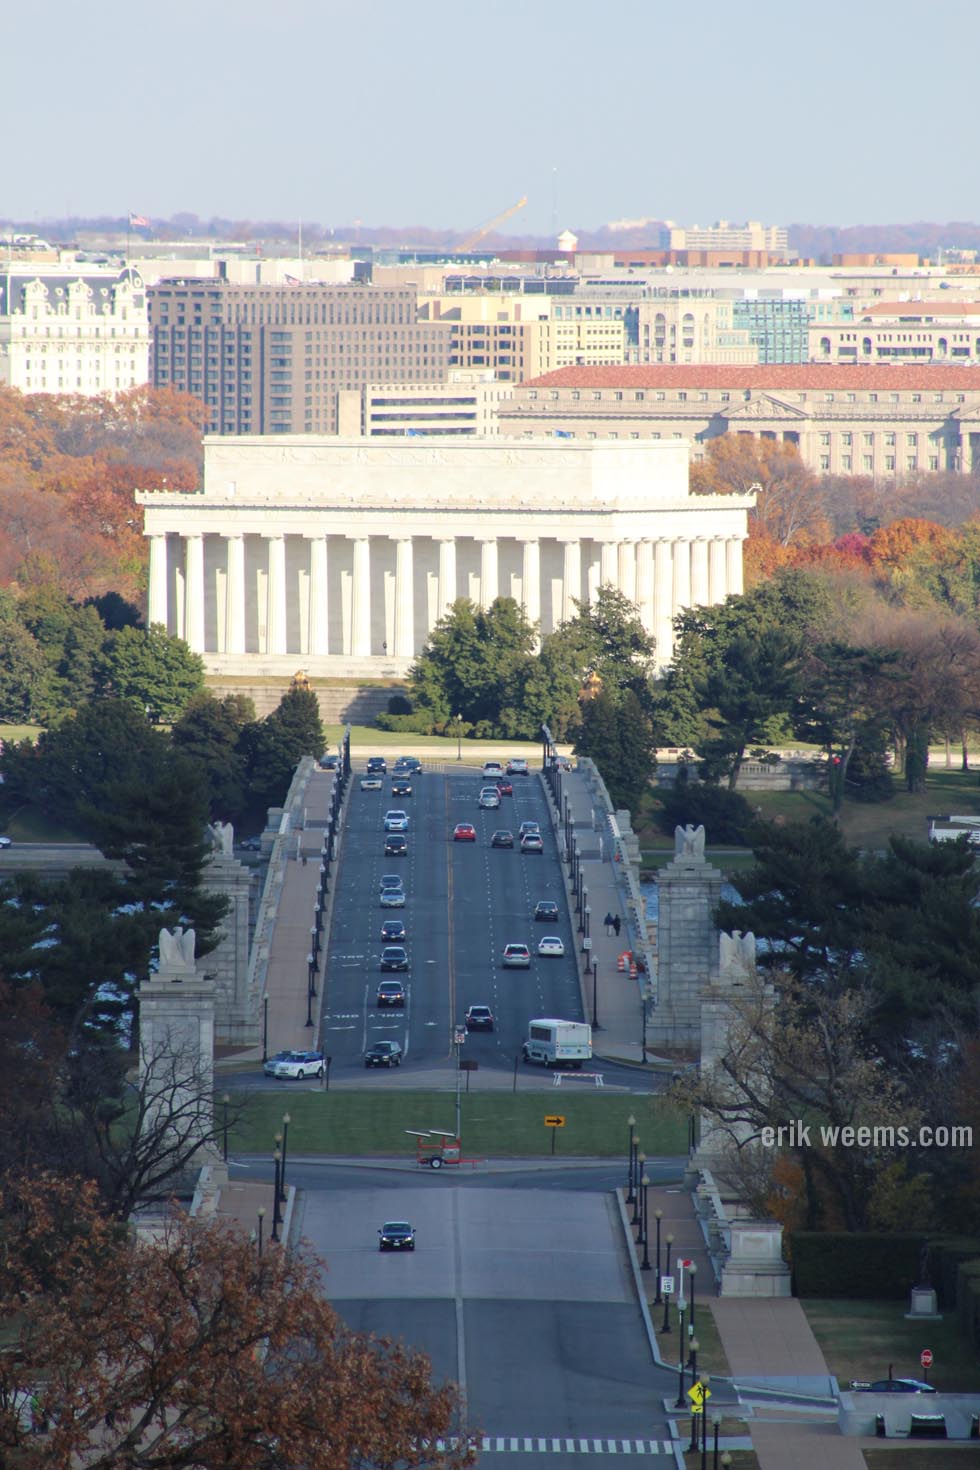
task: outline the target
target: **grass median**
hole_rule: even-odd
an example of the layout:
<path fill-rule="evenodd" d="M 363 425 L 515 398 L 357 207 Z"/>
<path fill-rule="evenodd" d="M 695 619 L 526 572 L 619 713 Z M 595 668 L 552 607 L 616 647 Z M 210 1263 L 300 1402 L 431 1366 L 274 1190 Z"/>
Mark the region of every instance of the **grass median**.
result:
<path fill-rule="evenodd" d="M 660 1101 L 590 1093 L 576 1095 L 556 1091 L 541 1094 L 463 1093 L 461 1102 L 463 1156 L 484 1158 L 550 1156 L 555 1134 L 555 1157 L 622 1157 L 625 1163 L 629 1133 L 627 1118 L 633 1113 L 642 1148 L 648 1156 L 683 1155 L 687 1146 L 687 1116 Z M 412 1130 L 455 1130 L 455 1093 L 448 1091 L 363 1090 L 289 1091 L 278 1089 L 267 1093 L 245 1092 L 235 1095 L 228 1147 L 235 1153 L 272 1152 L 275 1133 L 281 1132 L 283 1113 L 289 1113 L 289 1153 L 367 1157 L 416 1156 Z M 562 1117 L 565 1125 L 555 1129 L 545 1126 L 545 1117 Z"/>

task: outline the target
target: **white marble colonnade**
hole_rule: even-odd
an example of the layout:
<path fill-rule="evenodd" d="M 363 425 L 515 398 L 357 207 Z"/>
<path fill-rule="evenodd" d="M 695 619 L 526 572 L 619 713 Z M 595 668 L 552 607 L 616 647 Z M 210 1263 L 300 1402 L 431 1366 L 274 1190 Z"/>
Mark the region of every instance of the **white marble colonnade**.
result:
<path fill-rule="evenodd" d="M 643 625 L 656 640 L 659 663 L 669 658 L 673 616 L 692 604 L 711 605 L 742 589 L 741 537 L 606 539 L 568 537 L 460 538 L 409 535 L 253 534 L 232 533 L 150 535 L 148 615 L 202 654 L 288 656 L 310 660 L 336 655 L 357 659 L 387 656 L 408 662 L 418 654 L 426 636 L 459 596 L 487 608 L 499 595 L 513 596 L 544 633 L 575 615 L 576 604 L 593 599 L 599 586 L 612 586 L 636 604 Z M 378 616 L 378 576 L 388 585 Z M 302 617 L 296 617 L 297 593 L 302 583 Z"/>

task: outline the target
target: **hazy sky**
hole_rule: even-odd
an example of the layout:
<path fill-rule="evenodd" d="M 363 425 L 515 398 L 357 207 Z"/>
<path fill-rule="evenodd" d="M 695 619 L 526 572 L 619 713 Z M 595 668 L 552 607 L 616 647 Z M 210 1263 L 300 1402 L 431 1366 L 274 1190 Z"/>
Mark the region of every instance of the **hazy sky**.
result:
<path fill-rule="evenodd" d="M 529 204 L 504 229 L 547 236 L 554 226 L 591 230 L 616 219 L 671 218 L 683 224 L 752 218 L 768 223 L 850 224 L 980 219 L 977 192 L 977 70 L 980 0 L 748 0 L 342 0 L 129 0 L 24 0 L 3 8 L 5 145 L 0 180 L 0 218 L 24 220 L 134 212 L 164 219 L 181 210 L 207 217 L 476 228 L 525 194 Z"/>

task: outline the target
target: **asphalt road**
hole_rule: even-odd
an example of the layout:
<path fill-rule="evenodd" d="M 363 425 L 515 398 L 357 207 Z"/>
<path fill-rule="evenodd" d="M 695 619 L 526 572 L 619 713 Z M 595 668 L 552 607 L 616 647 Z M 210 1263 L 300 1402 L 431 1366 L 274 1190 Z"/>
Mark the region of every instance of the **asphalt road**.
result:
<path fill-rule="evenodd" d="M 453 1031 L 471 1004 L 490 1005 L 497 1021 L 494 1033 L 470 1033 L 465 1054 L 481 1066 L 511 1069 L 533 1016 L 583 1019 L 575 946 L 565 904 L 559 860 L 540 784 L 532 777 L 514 777 L 514 796 L 502 798 L 499 810 L 481 810 L 476 803 L 483 783 L 478 772 L 464 766 L 459 773 L 424 772 L 413 780 L 413 796 L 392 798 L 390 774 L 381 792 L 361 792 L 355 775 L 341 851 L 327 956 L 327 1004 L 320 1031 L 323 1049 L 333 1055 L 332 1077 L 363 1064 L 363 1052 L 373 1041 L 397 1039 L 405 1052 L 404 1068 L 424 1069 L 452 1058 Z M 408 1000 L 404 1012 L 376 1007 L 382 923 L 387 916 L 406 923 L 411 970 L 403 976 Z M 524 819 L 540 822 L 545 849 L 540 855 L 490 847 L 491 832 L 504 826 L 515 833 Z M 384 814 L 393 807 L 409 812 L 408 853 L 400 858 L 384 856 Z M 381 909 L 379 899 L 381 875 L 401 873 L 408 899 L 404 909 Z M 531 970 L 504 970 L 500 962 L 505 944 L 525 941 L 533 949 Z M 534 923 L 534 903 L 545 898 L 558 900 L 563 917 L 557 925 Z M 567 950 L 563 958 L 538 958 L 535 946 L 544 933 L 560 935 Z M 461 821 L 474 823 L 477 843 L 453 842 L 452 829 Z"/>

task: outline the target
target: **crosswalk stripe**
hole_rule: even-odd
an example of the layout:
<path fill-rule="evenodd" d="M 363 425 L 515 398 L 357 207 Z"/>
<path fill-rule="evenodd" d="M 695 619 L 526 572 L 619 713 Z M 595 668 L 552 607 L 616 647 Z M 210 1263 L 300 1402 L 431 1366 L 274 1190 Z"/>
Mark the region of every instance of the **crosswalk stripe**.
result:
<path fill-rule="evenodd" d="M 552 1450 L 556 1452 L 561 1452 L 561 1439 L 554 1438 L 551 1442 Z"/>
<path fill-rule="evenodd" d="M 524 1438 L 523 1443 L 523 1447 L 526 1453 L 532 1451 L 532 1442 L 530 1438 Z"/>
<path fill-rule="evenodd" d="M 528 1436 L 513 1437 L 485 1436 L 471 1440 L 473 1445 L 490 1454 L 511 1453 L 565 1454 L 580 1455 L 673 1455 L 673 1445 L 671 1441 L 617 1439 Z M 455 1439 L 435 1441 L 435 1448 L 443 1452 L 449 1448 L 456 1448 L 461 1442 Z"/>
<path fill-rule="evenodd" d="M 624 1453 L 632 1453 L 633 1447 L 629 1440 L 622 1440 L 622 1449 Z"/>

